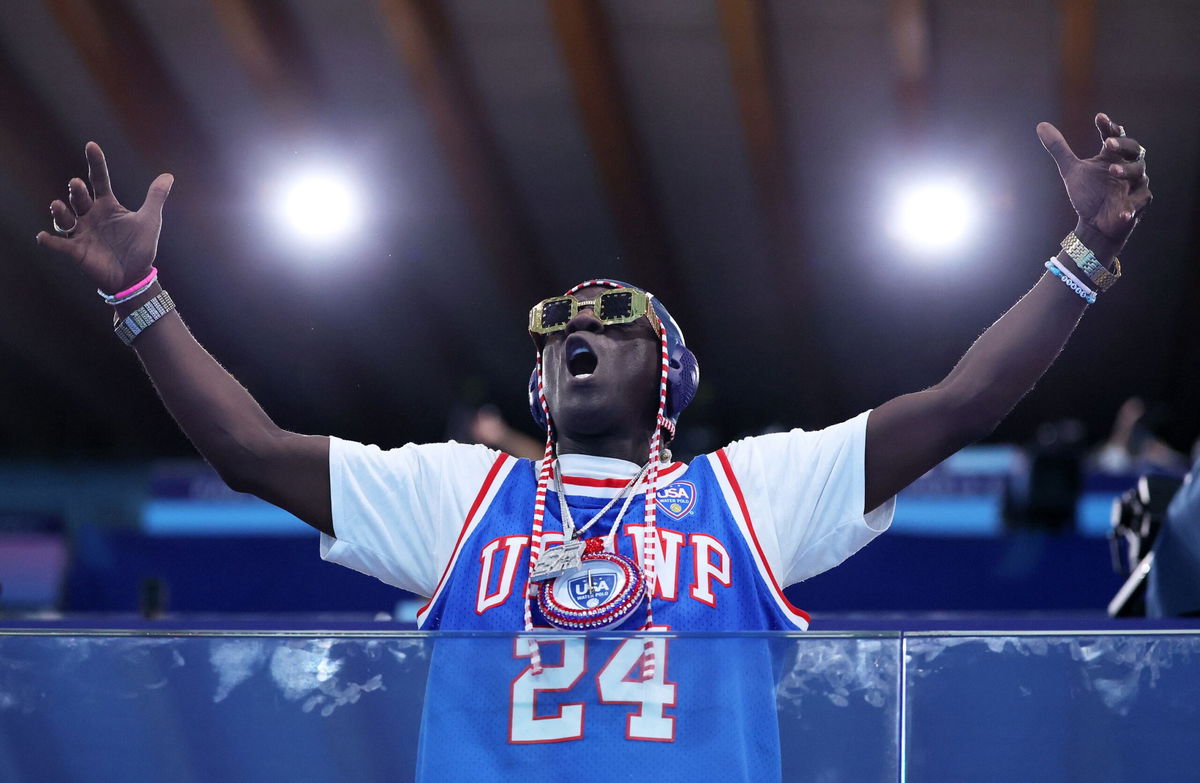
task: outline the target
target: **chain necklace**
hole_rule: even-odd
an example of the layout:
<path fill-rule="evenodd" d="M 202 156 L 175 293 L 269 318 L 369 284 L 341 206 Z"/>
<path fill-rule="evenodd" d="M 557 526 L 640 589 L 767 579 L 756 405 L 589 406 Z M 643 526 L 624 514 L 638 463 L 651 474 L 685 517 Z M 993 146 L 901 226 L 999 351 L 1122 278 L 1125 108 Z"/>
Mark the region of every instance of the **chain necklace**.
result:
<path fill-rule="evenodd" d="M 631 491 L 641 480 L 649 469 L 650 463 L 646 463 L 618 494 L 611 498 L 607 504 L 586 523 L 582 527 L 576 528 L 573 517 L 567 503 L 561 475 L 561 466 L 556 459 L 554 475 L 556 492 L 559 499 L 564 542 L 569 542 L 578 538 L 600 519 L 624 496 L 625 500 L 612 525 L 606 539 L 606 548 L 612 548 L 615 533 L 635 494 Z"/>

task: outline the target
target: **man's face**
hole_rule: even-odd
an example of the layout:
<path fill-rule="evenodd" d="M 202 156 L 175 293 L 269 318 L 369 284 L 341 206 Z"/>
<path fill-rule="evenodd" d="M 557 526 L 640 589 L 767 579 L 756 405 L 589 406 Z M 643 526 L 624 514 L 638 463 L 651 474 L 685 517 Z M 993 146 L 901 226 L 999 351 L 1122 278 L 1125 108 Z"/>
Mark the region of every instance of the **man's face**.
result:
<path fill-rule="evenodd" d="M 652 429 L 657 408 L 657 394 L 661 368 L 659 339 L 647 318 L 643 317 L 629 324 L 606 325 L 596 318 L 590 304 L 599 293 L 610 289 L 598 286 L 582 289 L 573 296 L 583 305 L 564 330 L 547 335 L 543 349 L 543 377 L 547 402 L 558 433 L 571 438 L 630 434 Z"/>

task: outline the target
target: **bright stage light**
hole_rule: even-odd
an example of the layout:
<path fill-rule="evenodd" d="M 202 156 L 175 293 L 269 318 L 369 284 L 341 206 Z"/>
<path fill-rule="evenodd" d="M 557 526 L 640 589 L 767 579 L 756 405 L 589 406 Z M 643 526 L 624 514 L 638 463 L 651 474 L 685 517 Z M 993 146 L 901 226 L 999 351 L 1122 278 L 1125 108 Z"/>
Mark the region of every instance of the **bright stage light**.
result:
<path fill-rule="evenodd" d="M 942 255 L 962 247 L 974 227 L 976 218 L 973 199 L 967 188 L 958 181 L 948 180 L 924 183 L 901 192 L 896 200 L 889 234 L 911 252 L 927 255 Z"/>
<path fill-rule="evenodd" d="M 299 176 L 285 188 L 281 206 L 282 216 L 289 229 L 299 238 L 308 242 L 327 243 L 346 237 L 358 227 L 361 210 L 358 194 L 346 175 L 325 170 L 308 172 Z"/>

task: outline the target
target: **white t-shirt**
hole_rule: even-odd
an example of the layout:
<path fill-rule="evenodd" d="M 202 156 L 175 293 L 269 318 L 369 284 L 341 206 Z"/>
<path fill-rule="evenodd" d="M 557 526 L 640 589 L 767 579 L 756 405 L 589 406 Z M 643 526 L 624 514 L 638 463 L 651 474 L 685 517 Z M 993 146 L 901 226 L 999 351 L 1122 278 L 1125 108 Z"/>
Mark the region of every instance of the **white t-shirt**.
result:
<path fill-rule="evenodd" d="M 474 504 L 489 504 L 501 481 L 481 497 L 480 490 L 500 453 L 483 446 L 449 443 L 404 446 L 389 450 L 331 437 L 330 442 L 330 477 L 333 526 L 337 538 L 321 535 L 321 557 L 375 577 L 391 585 L 424 596 L 431 596 Z M 811 432 L 801 430 L 744 438 L 723 449 L 739 483 L 767 561 L 784 586 L 807 579 L 842 562 L 890 526 L 894 508 L 894 497 L 867 515 L 863 513 L 865 500 L 865 436 L 868 411 L 837 425 Z M 568 454 L 558 458 L 567 495 L 611 496 L 615 489 L 603 486 L 601 479 L 630 479 L 640 466 L 620 459 Z M 679 463 L 665 467 L 658 486 L 666 486 L 687 467 Z"/>

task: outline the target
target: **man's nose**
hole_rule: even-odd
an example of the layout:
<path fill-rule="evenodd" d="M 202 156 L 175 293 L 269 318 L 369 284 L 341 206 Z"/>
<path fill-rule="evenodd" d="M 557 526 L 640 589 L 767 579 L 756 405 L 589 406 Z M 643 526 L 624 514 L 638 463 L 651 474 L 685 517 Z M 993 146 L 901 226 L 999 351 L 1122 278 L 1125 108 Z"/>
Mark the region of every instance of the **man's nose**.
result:
<path fill-rule="evenodd" d="M 603 324 L 595 314 L 593 307 L 590 305 L 580 307 L 577 313 L 567 324 L 565 328 L 567 334 L 582 331 L 589 331 L 597 333 L 603 330 Z"/>

